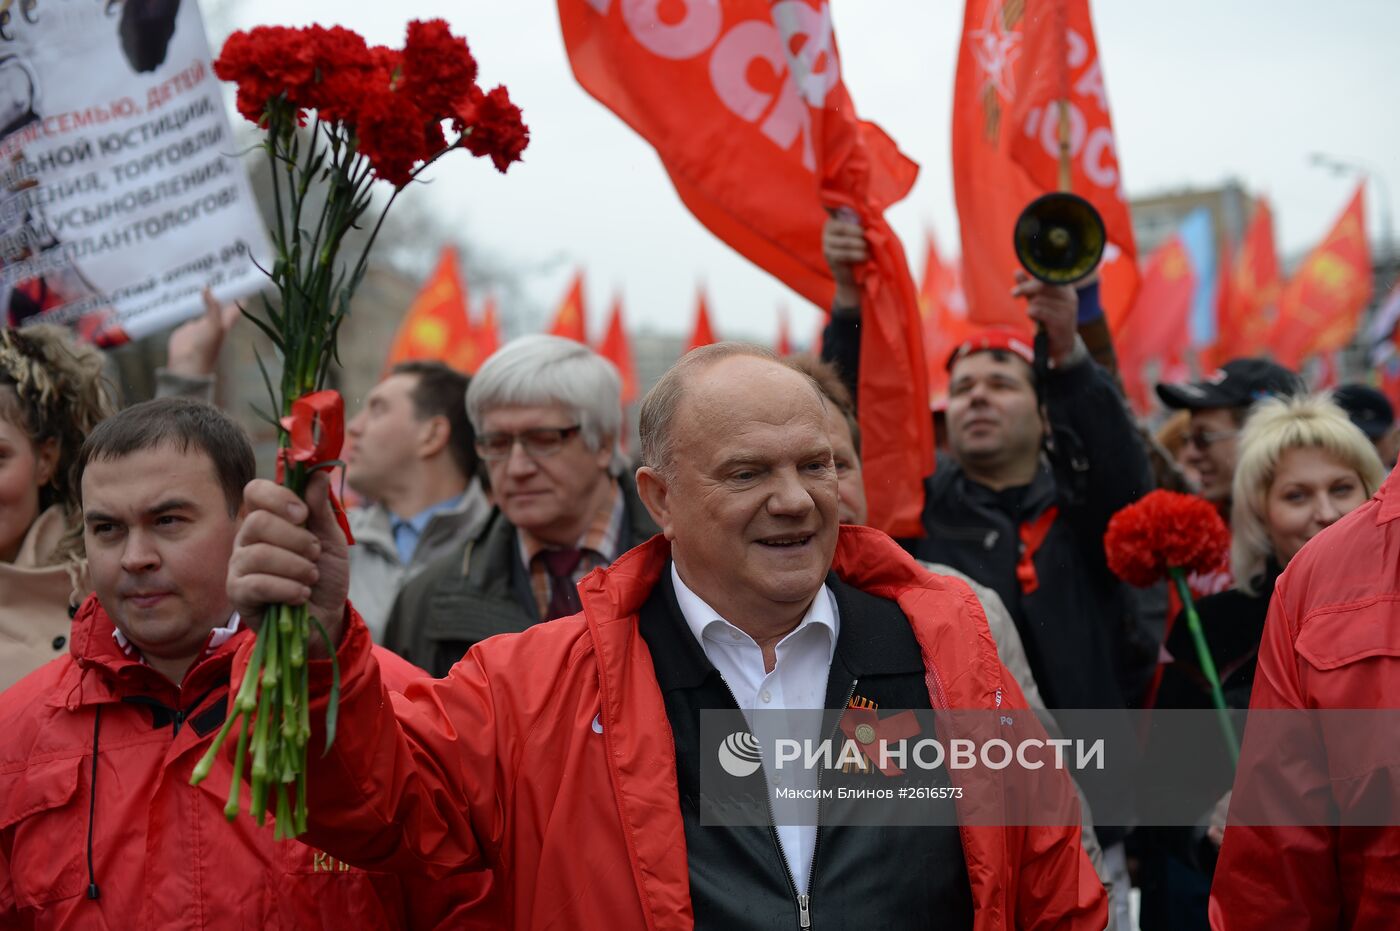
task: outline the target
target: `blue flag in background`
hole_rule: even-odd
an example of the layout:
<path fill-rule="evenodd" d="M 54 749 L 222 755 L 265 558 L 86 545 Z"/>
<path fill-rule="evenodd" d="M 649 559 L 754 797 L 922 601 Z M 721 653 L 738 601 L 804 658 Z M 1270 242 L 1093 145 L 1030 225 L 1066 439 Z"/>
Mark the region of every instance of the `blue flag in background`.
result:
<path fill-rule="evenodd" d="M 1178 228 L 1178 234 L 1192 264 L 1195 277 L 1195 287 L 1190 318 L 1191 345 L 1197 349 L 1212 345 L 1217 339 L 1216 299 L 1218 262 L 1211 211 L 1201 206 L 1185 217 Z"/>

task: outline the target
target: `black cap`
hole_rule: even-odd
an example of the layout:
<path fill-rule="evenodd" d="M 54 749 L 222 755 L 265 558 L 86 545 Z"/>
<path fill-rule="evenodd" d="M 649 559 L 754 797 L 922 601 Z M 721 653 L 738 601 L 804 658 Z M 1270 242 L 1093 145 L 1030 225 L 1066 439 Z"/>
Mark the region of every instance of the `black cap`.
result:
<path fill-rule="evenodd" d="M 1303 381 L 1295 373 L 1269 360 L 1258 358 L 1243 358 L 1229 361 L 1220 369 L 1201 381 L 1181 384 L 1158 384 L 1155 391 L 1166 406 L 1175 409 L 1198 410 L 1216 408 L 1245 408 L 1263 397 L 1300 395 L 1305 389 Z"/>
<path fill-rule="evenodd" d="M 1362 384 L 1347 384 L 1336 389 L 1331 397 L 1347 414 L 1351 421 L 1373 441 L 1378 440 L 1389 432 L 1394 422 L 1394 409 L 1383 393 L 1376 389 Z"/>

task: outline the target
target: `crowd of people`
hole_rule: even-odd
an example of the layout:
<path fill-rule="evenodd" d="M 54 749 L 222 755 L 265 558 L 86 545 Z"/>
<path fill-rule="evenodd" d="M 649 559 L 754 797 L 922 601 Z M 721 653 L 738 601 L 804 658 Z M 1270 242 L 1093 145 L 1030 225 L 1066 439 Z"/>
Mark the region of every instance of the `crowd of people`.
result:
<path fill-rule="evenodd" d="M 1169 416 L 1154 435 L 1131 414 L 1102 341 L 1092 354 L 1079 330 L 1101 317 L 1096 289 L 1011 281 L 1027 325 L 976 332 L 951 353 L 935 470 L 923 485 L 923 535 L 898 542 L 868 526 L 859 413 L 861 309 L 853 268 L 867 257 L 859 226 L 829 220 L 823 246 L 838 286 L 820 357 L 779 358 L 758 347 L 726 342 L 690 351 L 659 379 L 639 406 L 639 459 L 630 461 L 618 371 L 582 343 L 542 334 L 508 342 L 469 377 L 434 361 L 398 364 L 372 389 L 346 426 L 345 481 L 365 504 L 350 510 L 351 547 L 334 514 L 325 473 L 314 474 L 304 499 L 256 473 L 250 440 L 211 400 L 219 346 L 236 316 L 217 306 L 173 333 L 158 398 L 120 408 L 99 353 L 49 325 L 0 330 L 0 926 L 20 928 L 1133 928 L 1384 928 L 1400 916 L 1395 828 L 1243 824 L 1230 819 L 1232 795 L 1304 784 L 1338 808 L 1394 790 L 1388 755 L 1280 781 L 1268 748 L 1247 742 L 1236 780 L 1215 785 L 1195 827 L 1104 823 L 1067 777 L 1043 784 L 1073 815 L 1056 823 L 718 825 L 706 817 L 701 712 L 863 708 L 999 710 L 1082 710 L 1211 709 L 1213 677 L 1233 709 L 1389 708 L 1395 700 L 1397 553 L 1394 414 L 1383 395 L 1361 384 L 1310 395 L 1297 375 L 1265 359 L 1234 359 L 1201 381 L 1157 386 Z M 311 752 L 309 832 L 289 842 L 224 809 L 235 767 L 222 756 L 206 784 L 190 786 L 192 770 L 229 714 L 230 695 L 269 604 L 307 604 L 330 638 L 309 644 L 317 746 L 335 679 L 339 727 L 327 753 Z M 1229 566 L 1190 578 L 1210 661 L 1197 650 L 1175 593 L 1130 588 L 1110 571 L 1103 538 L 1112 516 L 1157 488 L 1188 489 L 1216 508 L 1233 535 Z M 976 787 L 1010 807 L 1011 789 L 994 779 Z M 1225 752 L 1214 733 L 1201 735 L 1201 754 Z"/>

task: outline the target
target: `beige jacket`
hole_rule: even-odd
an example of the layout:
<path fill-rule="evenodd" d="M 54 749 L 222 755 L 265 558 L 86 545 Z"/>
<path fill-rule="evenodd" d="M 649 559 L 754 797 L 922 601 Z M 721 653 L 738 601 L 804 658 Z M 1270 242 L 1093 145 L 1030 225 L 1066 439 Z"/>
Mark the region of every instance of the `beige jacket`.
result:
<path fill-rule="evenodd" d="M 47 662 L 67 652 L 71 620 L 68 608 L 76 587 L 86 588 L 79 565 L 51 564 L 49 560 L 65 530 L 62 510 L 56 506 L 43 511 L 30 528 L 13 563 L 0 563 L 0 690 L 4 690 Z"/>

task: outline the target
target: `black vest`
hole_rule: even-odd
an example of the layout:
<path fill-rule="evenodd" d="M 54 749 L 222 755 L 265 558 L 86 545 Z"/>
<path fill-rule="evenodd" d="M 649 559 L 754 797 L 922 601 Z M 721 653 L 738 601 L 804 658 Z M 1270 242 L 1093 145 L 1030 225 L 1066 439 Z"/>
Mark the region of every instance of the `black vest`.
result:
<path fill-rule="evenodd" d="M 973 907 L 959 829 L 955 826 L 818 826 L 805 915 L 801 908 L 773 827 L 719 827 L 700 824 L 701 709 L 737 709 L 730 691 L 693 636 L 676 601 L 669 565 L 639 613 L 639 632 L 650 649 L 675 743 L 677 779 L 687 847 L 690 889 L 697 931 L 706 929 L 865 928 L 936 929 L 954 931 L 972 928 Z M 836 596 L 840 629 L 828 680 L 825 708 L 844 708 L 853 692 L 884 709 L 930 709 L 920 649 L 907 620 L 894 602 L 871 596 L 841 582 L 832 573 L 827 583 Z"/>

